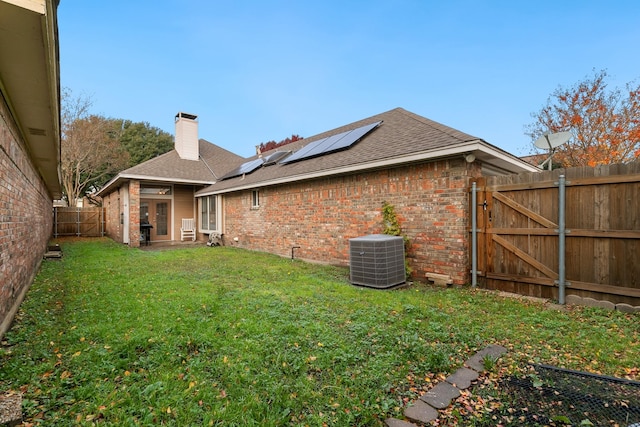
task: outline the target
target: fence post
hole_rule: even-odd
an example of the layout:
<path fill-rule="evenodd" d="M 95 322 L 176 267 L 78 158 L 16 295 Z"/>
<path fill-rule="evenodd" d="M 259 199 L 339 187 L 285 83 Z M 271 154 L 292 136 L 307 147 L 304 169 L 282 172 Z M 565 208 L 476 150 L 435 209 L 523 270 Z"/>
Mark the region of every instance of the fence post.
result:
<path fill-rule="evenodd" d="M 558 244 L 559 267 L 558 276 L 558 300 L 559 304 L 564 305 L 565 303 L 565 273 L 566 275 L 565 266 L 565 245 L 566 229 L 565 220 L 566 200 L 565 193 L 566 187 L 565 175 L 560 175 L 558 183 L 559 187 L 559 207 L 558 232 L 559 239 Z"/>
<path fill-rule="evenodd" d="M 472 184 L 472 198 L 471 202 L 472 228 L 472 243 L 471 241 L 472 249 L 472 288 L 475 288 L 477 285 L 477 195 L 476 191 L 477 183 L 474 181 Z"/>
<path fill-rule="evenodd" d="M 76 207 L 77 217 L 77 223 L 76 221 L 77 230 L 76 234 L 78 237 L 81 236 L 81 221 L 80 208 Z"/>

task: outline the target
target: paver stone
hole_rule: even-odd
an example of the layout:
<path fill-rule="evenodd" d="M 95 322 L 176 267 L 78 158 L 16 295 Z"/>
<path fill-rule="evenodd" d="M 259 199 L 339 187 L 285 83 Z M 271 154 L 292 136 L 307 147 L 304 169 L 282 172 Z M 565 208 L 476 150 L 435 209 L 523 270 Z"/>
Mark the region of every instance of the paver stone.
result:
<path fill-rule="evenodd" d="M 471 386 L 471 382 L 476 380 L 479 376 L 478 372 L 472 369 L 462 367 L 458 369 L 455 373 L 446 378 L 446 381 L 461 390 L 467 389 Z"/>
<path fill-rule="evenodd" d="M 434 408 L 439 409 L 443 409 L 449 406 L 452 400 L 460 396 L 460 390 L 447 382 L 441 382 L 421 396 L 420 399 Z"/>
<path fill-rule="evenodd" d="M 437 419 L 439 415 L 437 410 L 432 407 L 424 402 L 420 400 L 416 400 L 413 404 L 405 409 L 404 414 L 409 419 L 420 422 L 425 424 Z"/>

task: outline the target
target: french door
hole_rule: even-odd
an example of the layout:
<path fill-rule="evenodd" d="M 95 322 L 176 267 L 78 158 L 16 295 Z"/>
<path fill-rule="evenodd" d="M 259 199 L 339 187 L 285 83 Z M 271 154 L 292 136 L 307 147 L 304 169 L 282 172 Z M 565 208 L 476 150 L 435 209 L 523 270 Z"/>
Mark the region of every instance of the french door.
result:
<path fill-rule="evenodd" d="M 140 219 L 141 223 L 148 222 L 153 227 L 150 231 L 150 241 L 162 241 L 171 240 L 171 231 L 170 227 L 171 223 L 171 200 L 141 199 L 140 208 Z"/>

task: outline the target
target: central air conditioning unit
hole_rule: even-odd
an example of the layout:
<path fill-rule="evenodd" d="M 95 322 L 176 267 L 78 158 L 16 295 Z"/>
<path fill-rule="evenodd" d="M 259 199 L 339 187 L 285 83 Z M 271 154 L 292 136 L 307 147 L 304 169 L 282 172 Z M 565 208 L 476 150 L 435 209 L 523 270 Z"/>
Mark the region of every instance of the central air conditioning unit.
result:
<path fill-rule="evenodd" d="M 379 288 L 387 288 L 404 283 L 406 279 L 404 248 L 404 241 L 403 237 L 380 234 L 376 234 L 349 239 L 350 255 L 350 282 L 355 285 Z"/>

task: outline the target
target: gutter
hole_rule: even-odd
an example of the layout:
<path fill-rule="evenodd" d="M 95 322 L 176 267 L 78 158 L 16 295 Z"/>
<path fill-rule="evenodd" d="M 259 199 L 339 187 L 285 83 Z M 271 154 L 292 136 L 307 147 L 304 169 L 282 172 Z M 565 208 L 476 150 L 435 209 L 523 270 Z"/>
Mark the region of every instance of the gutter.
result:
<path fill-rule="evenodd" d="M 216 181 L 206 181 L 182 179 L 178 179 L 167 177 L 159 177 L 146 175 L 124 174 L 119 174 L 113 178 L 96 193 L 96 196 L 102 197 L 103 193 L 115 186 L 115 184 L 121 181 L 128 180 L 150 181 L 183 184 L 206 185 L 212 185 L 216 183 Z"/>
<path fill-rule="evenodd" d="M 309 173 L 294 175 L 241 185 L 219 190 L 212 189 L 208 191 L 204 189 L 196 193 L 196 197 L 201 197 L 269 186 L 336 175 L 383 168 L 427 160 L 435 160 L 471 152 L 480 152 L 508 163 L 520 166 L 524 171 L 537 172 L 541 170 L 507 153 L 502 153 L 498 150 L 488 147 L 484 141 L 478 139 L 466 143 L 432 151 L 422 152 L 407 156 L 387 158 L 387 159 L 350 166 L 345 166 Z"/>

